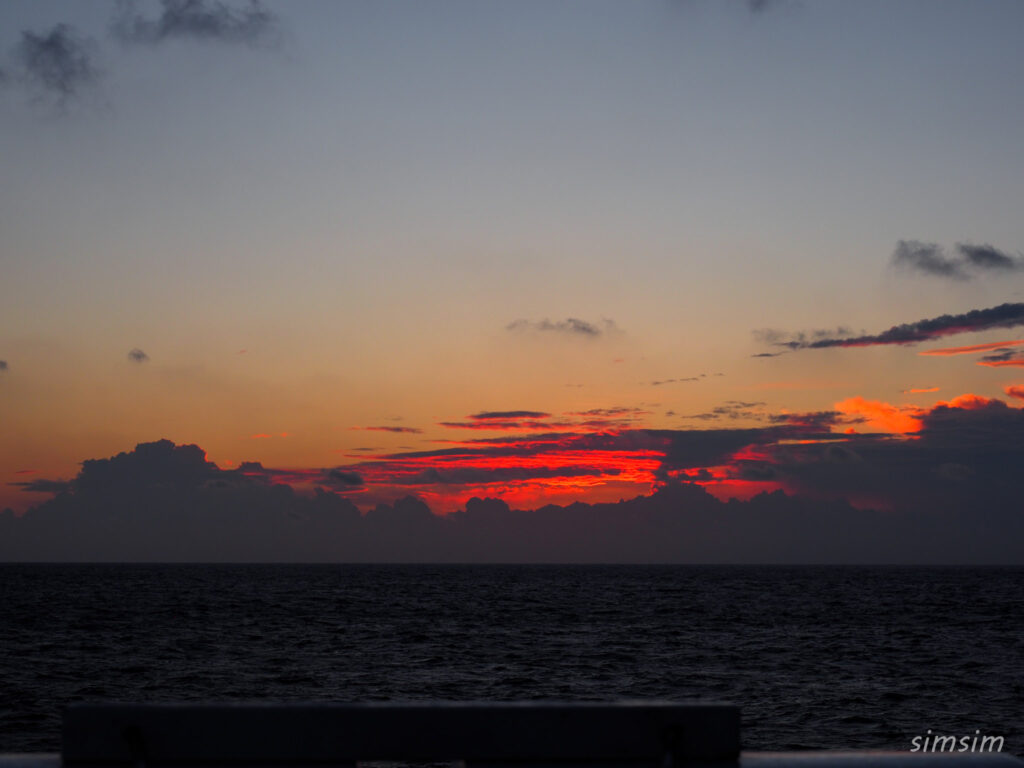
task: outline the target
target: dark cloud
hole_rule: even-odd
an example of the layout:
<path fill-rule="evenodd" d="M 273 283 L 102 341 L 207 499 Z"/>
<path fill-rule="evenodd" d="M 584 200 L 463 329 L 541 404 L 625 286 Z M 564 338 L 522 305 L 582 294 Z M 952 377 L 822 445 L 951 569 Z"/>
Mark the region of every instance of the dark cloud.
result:
<path fill-rule="evenodd" d="M 926 243 L 914 240 L 899 240 L 892 256 L 892 264 L 897 267 L 912 271 L 916 271 L 958 280 L 966 280 L 970 277 L 964 269 L 961 263 L 946 256 L 943 250 L 937 243 Z"/>
<path fill-rule="evenodd" d="M 583 411 L 570 412 L 566 415 L 575 416 L 591 416 L 611 418 L 612 417 L 637 417 L 650 414 L 650 411 L 639 408 L 614 407 L 612 408 L 595 408 Z"/>
<path fill-rule="evenodd" d="M 7 362 L 4 360 L 0 360 L 0 372 L 7 371 L 9 367 Z"/>
<path fill-rule="evenodd" d="M 767 457 L 784 484 L 796 492 L 818 498 L 862 499 L 894 509 L 904 509 L 920 514 L 979 516 L 979 525 L 987 509 L 1014 512 L 1005 523 L 1020 529 L 1024 519 L 1020 511 L 1017 469 L 1024 461 L 1024 410 L 1011 408 L 1001 401 L 974 397 L 965 399 L 961 406 L 941 404 L 920 415 L 921 428 L 910 440 L 876 435 L 849 435 L 842 444 L 814 443 L 775 445 L 766 450 Z"/>
<path fill-rule="evenodd" d="M 149 359 L 148 355 L 142 350 L 138 348 L 134 348 L 127 353 L 128 360 L 137 363 L 143 363 L 148 361 Z"/>
<path fill-rule="evenodd" d="M 764 401 L 739 401 L 731 400 L 707 412 L 689 415 L 684 418 L 703 420 L 705 421 L 723 419 L 738 420 L 742 419 L 753 420 L 762 420 L 768 417 L 763 411 L 751 410 L 765 405 Z"/>
<path fill-rule="evenodd" d="M 991 354 L 983 356 L 978 360 L 977 364 L 986 367 L 1024 367 L 1024 355 L 1019 350 L 1001 349 Z"/>
<path fill-rule="evenodd" d="M 979 358 L 982 362 L 1001 362 L 1013 359 L 1018 351 L 1007 348 L 1000 348 L 987 355 L 984 355 Z"/>
<path fill-rule="evenodd" d="M 706 374 L 702 374 L 701 376 L 678 378 L 651 381 L 649 386 L 660 386 L 673 383 L 680 383 L 695 382 L 700 380 L 700 378 L 706 377 Z"/>
<path fill-rule="evenodd" d="M 361 474 L 357 472 L 348 471 L 340 468 L 336 468 L 325 471 L 324 478 L 332 488 L 346 490 L 350 489 L 361 488 L 365 485 L 364 480 Z"/>
<path fill-rule="evenodd" d="M 891 263 L 898 268 L 960 281 L 971 279 L 975 274 L 988 271 L 1001 272 L 1024 270 L 1024 256 L 1012 256 L 988 244 L 978 245 L 959 243 L 956 246 L 957 257 L 949 257 L 939 244 L 901 240 L 897 244 L 892 256 Z"/>
<path fill-rule="evenodd" d="M 1018 256 L 1014 257 L 988 244 L 978 245 L 959 243 L 957 249 L 967 263 L 974 268 L 985 270 L 1003 271 L 1024 270 L 1024 257 Z"/>
<path fill-rule="evenodd" d="M 518 319 L 506 325 L 506 330 L 520 332 L 530 331 L 539 332 L 554 332 L 562 334 L 595 338 L 607 332 L 616 331 L 617 327 L 613 320 L 604 317 L 599 325 L 576 318 L 570 317 L 563 320 L 555 322 L 548 319 L 537 321 L 531 321 L 524 319 Z"/>
<path fill-rule="evenodd" d="M 29 31 L 23 31 L 19 42 L 14 48 L 14 57 L 21 75 L 25 82 L 45 94 L 53 97 L 60 106 L 73 98 L 83 89 L 95 83 L 100 74 L 94 61 L 94 44 L 79 36 L 71 26 L 59 23 L 48 32 L 39 34 Z"/>
<path fill-rule="evenodd" d="M 71 481 L 44 479 L 40 478 L 32 481 L 14 482 L 9 484 L 13 486 L 18 487 L 25 491 L 39 493 L 47 493 L 52 494 L 61 493 L 68 490 L 72 485 Z"/>
<path fill-rule="evenodd" d="M 844 337 L 816 337 L 819 332 L 793 334 L 788 340 L 776 340 L 770 343 L 794 350 L 839 347 L 856 347 L 899 344 L 904 345 L 914 344 L 961 333 L 976 332 L 999 328 L 1008 328 L 1024 325 L 1024 303 L 1005 303 L 998 306 L 986 309 L 974 310 L 958 315 L 946 315 L 895 326 L 877 335 L 864 335 Z"/>
<path fill-rule="evenodd" d="M 251 0 L 246 4 L 233 5 L 215 0 L 160 0 L 161 12 L 154 18 L 147 18 L 137 11 L 135 0 L 119 0 L 111 27 L 115 36 L 125 42 L 155 44 L 176 38 L 187 38 L 222 42 L 251 44 L 272 41 L 278 35 L 279 19 L 257 0 Z"/>
<path fill-rule="evenodd" d="M 542 418 L 548 418 L 552 414 L 538 411 L 519 410 L 515 411 L 485 411 L 470 415 L 469 418 L 479 420 L 499 419 L 504 420 L 510 419 L 529 418 L 537 419 Z"/>
<path fill-rule="evenodd" d="M 750 356 L 756 358 L 770 358 L 775 357 L 786 354 L 785 350 L 780 352 L 768 353 L 758 353 Z"/>
<path fill-rule="evenodd" d="M 841 339 L 854 336 L 854 331 L 844 326 L 839 326 L 834 329 L 816 329 L 788 334 L 775 329 L 761 329 L 753 331 L 754 338 L 758 342 L 793 348 L 814 345 L 820 342 L 835 339 Z M 773 357 L 786 353 L 785 352 L 765 353 L 753 356 L 758 357 Z"/>

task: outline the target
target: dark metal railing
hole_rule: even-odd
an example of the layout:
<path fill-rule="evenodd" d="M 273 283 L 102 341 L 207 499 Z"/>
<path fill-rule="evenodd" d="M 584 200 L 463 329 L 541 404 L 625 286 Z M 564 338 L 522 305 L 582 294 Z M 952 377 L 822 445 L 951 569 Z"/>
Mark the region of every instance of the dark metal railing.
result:
<path fill-rule="evenodd" d="M 80 704 L 70 706 L 64 713 L 62 753 L 0 755 L 0 768 L 318 768 L 351 766 L 372 761 L 413 762 L 461 762 L 471 767 L 494 766 L 539 768 L 543 766 L 619 768 L 672 768 L 682 766 L 717 766 L 721 768 L 1024 768 L 1024 762 L 1006 753 L 838 752 L 762 753 L 740 751 L 740 711 L 731 705 L 648 702 L 605 703 L 392 703 L 366 704 Z"/>

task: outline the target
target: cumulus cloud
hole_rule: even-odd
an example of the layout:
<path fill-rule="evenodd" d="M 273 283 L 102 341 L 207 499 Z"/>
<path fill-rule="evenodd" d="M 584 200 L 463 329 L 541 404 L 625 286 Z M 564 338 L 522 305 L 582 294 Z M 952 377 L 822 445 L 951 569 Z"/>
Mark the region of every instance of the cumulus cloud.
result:
<path fill-rule="evenodd" d="M 773 344 L 793 350 L 839 347 L 860 347 L 880 345 L 909 345 L 957 334 L 1015 327 L 1024 325 L 1024 303 L 1005 303 L 998 306 L 986 309 L 976 309 L 965 313 L 953 315 L 948 314 L 937 317 L 894 326 L 883 332 L 875 335 L 837 336 L 823 336 L 818 332 L 792 334 L 788 338 L 778 331 L 766 336 L 762 331 L 759 338 Z"/>
<path fill-rule="evenodd" d="M 115 36 L 125 42 L 155 44 L 177 38 L 187 38 L 211 41 L 252 44 L 271 41 L 278 35 L 279 19 L 257 0 L 251 0 L 247 3 L 234 5 L 216 0 L 160 0 L 161 12 L 154 18 L 148 18 L 139 13 L 135 0 L 119 0 L 111 27 Z"/>
<path fill-rule="evenodd" d="M 546 318 L 539 321 L 532 321 L 524 319 L 518 319 L 506 325 L 506 330 L 516 332 L 529 332 L 552 333 L 591 338 L 595 338 L 609 332 L 616 331 L 617 327 L 613 320 L 603 317 L 600 323 L 594 323 L 576 318 L 570 317 L 560 321 L 552 321 Z"/>
<path fill-rule="evenodd" d="M 1024 400 L 1024 386 L 1020 385 L 1008 385 L 1004 388 L 1004 392 L 1009 396 L 1016 399 Z"/>
<path fill-rule="evenodd" d="M 58 105 L 63 105 L 80 93 L 82 89 L 92 85 L 98 80 L 100 73 L 95 63 L 94 44 L 79 35 L 71 25 L 57 24 L 47 32 L 39 33 L 23 31 L 19 42 L 14 49 L 14 58 L 22 79 L 31 87 L 48 96 L 53 97 Z"/>
<path fill-rule="evenodd" d="M 149 361 L 149 356 L 144 351 L 138 348 L 132 348 L 127 354 L 128 359 L 133 362 L 139 364 Z"/>
<path fill-rule="evenodd" d="M 1007 272 L 1024 270 L 1024 256 L 1013 256 L 989 244 L 975 245 L 967 243 L 958 243 L 955 247 L 956 256 L 948 256 L 943 248 L 935 243 L 927 243 L 914 240 L 899 240 L 890 260 L 892 265 L 903 270 L 951 279 L 963 281 L 985 272 Z"/>

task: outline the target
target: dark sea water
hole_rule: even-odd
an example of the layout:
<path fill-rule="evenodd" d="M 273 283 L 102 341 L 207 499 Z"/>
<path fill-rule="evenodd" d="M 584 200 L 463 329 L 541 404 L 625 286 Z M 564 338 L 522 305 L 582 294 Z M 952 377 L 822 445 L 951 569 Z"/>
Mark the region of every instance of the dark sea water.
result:
<path fill-rule="evenodd" d="M 708 699 L 741 706 L 744 749 L 857 748 L 909 749 L 911 737 L 927 733 L 1003 735 L 1007 752 L 1024 753 L 1024 569 L 825 567 L 118 565 L 0 565 L 0 751 L 58 751 L 61 707 L 75 701 L 224 701 L 519 700 Z"/>

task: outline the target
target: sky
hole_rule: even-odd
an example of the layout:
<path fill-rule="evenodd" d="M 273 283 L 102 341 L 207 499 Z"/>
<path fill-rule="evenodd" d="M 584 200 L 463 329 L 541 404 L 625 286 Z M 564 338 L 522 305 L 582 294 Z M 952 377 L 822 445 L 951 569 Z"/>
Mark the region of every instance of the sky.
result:
<path fill-rule="evenodd" d="M 10 527 L 53 517 L 35 544 L 7 545 L 10 558 L 66 537 L 71 512 L 126 504 L 122 530 L 161 488 L 183 483 L 200 496 L 213 484 L 294 504 L 330 503 L 365 516 L 418 504 L 455 524 L 473 499 L 497 499 L 504 514 L 531 512 L 532 542 L 550 537 L 549 559 L 585 557 L 553 521 L 568 504 L 744 510 L 737 531 L 713 534 L 779 545 L 762 555 L 782 558 L 791 514 L 765 533 L 753 505 L 840 505 L 801 558 L 840 529 L 901 515 L 884 546 L 876 539 L 835 557 L 956 559 L 955 549 L 916 550 L 913 530 L 942 529 L 946 546 L 976 528 L 991 538 L 1019 523 L 1015 468 L 1024 457 L 1024 201 L 1022 4 L 1016 1 L 764 0 L 323 2 L 10 0 L 0 6 L 0 503 Z M 1024 554 L 979 542 L 976 557 L 1015 560 Z M 637 559 L 693 556 L 638 545 Z M 612 534 L 594 557 L 616 559 Z M 530 559 L 530 548 L 488 554 Z M 670 535 L 696 537 L 693 520 Z M 722 546 L 721 557 L 759 556 Z"/>

